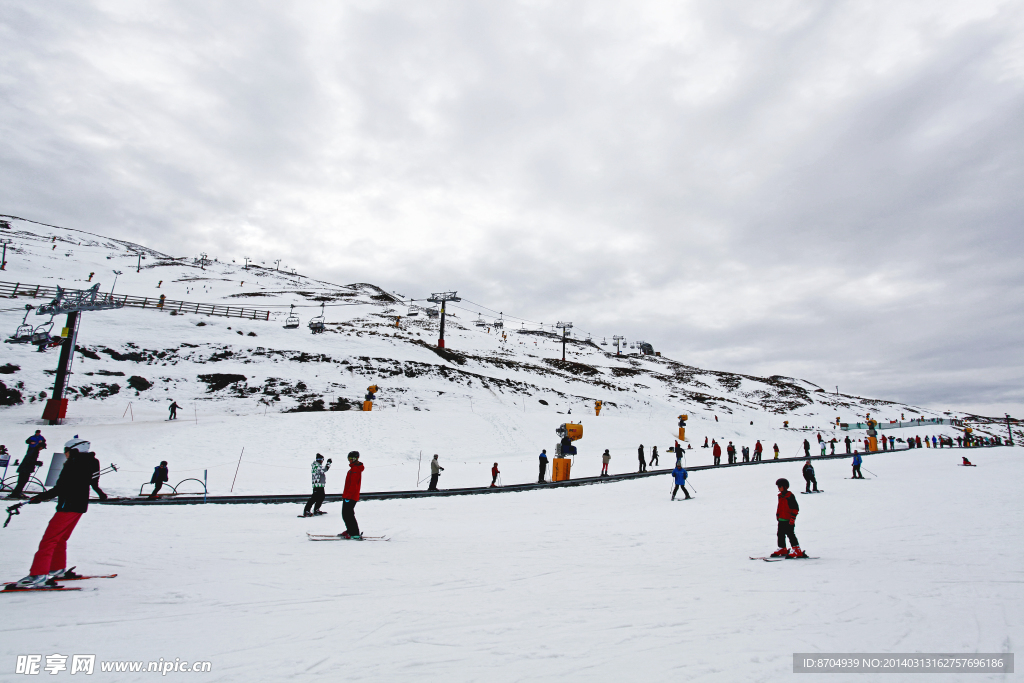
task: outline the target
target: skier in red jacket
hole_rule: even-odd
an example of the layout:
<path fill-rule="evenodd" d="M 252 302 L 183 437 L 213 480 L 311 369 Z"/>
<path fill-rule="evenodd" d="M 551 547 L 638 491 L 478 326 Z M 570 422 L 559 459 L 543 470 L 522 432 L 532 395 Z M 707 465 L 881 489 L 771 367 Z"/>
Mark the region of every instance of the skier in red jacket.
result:
<path fill-rule="evenodd" d="M 781 478 L 776 481 L 776 485 L 779 489 L 777 510 L 776 514 L 778 523 L 778 541 L 779 549 L 770 555 L 772 557 L 801 558 L 807 557 L 800 547 L 794 532 L 795 520 L 799 512 L 799 505 L 793 494 L 789 490 L 789 483 L 787 479 Z M 787 536 L 792 546 L 791 550 L 787 550 L 786 544 Z"/>
<path fill-rule="evenodd" d="M 713 451 L 714 465 L 718 466 L 720 464 L 721 452 L 721 447 L 716 440 L 713 444 Z"/>
<path fill-rule="evenodd" d="M 340 535 L 343 539 L 363 540 L 354 513 L 354 507 L 360 498 L 361 476 L 364 466 L 359 460 L 360 455 L 358 451 L 353 451 L 348 454 L 350 469 L 347 474 L 342 496 L 343 503 L 342 510 L 342 516 L 347 530 Z"/>
<path fill-rule="evenodd" d="M 496 483 L 498 475 L 500 474 L 500 470 L 498 468 L 498 463 L 494 463 L 491 471 L 492 475 L 492 482 L 490 487 L 496 487 Z"/>

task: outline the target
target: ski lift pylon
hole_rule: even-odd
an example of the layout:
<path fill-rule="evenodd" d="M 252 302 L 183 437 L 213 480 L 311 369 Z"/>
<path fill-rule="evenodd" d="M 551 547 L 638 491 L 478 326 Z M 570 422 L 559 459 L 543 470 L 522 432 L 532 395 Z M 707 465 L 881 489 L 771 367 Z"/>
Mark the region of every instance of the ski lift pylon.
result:
<path fill-rule="evenodd" d="M 297 329 L 300 325 L 300 319 L 294 313 L 294 304 L 291 304 L 290 307 L 289 315 L 285 322 L 284 329 Z"/>

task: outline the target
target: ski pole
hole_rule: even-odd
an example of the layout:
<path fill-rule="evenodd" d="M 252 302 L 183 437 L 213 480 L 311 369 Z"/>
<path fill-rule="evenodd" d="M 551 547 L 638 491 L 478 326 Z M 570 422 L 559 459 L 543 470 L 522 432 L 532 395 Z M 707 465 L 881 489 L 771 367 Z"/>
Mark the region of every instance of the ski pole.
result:
<path fill-rule="evenodd" d="M 692 484 L 689 484 L 691 489 L 692 489 L 695 494 L 696 492 L 696 490 L 693 486 L 692 488 Z"/>
<path fill-rule="evenodd" d="M 868 468 L 862 468 L 866 471 L 867 471 L 875 477 L 879 476 L 869 470 L 866 469 Z"/>
<path fill-rule="evenodd" d="M 11 520 L 12 516 L 21 514 L 18 509 L 27 503 L 19 503 L 14 505 L 7 507 L 7 517 L 5 523 L 3 524 L 3 528 L 6 528 Z"/>

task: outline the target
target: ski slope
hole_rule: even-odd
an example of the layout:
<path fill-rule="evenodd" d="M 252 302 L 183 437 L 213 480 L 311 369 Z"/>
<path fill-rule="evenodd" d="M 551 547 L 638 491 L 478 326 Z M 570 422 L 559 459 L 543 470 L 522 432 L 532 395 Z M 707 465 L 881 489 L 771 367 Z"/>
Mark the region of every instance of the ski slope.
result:
<path fill-rule="evenodd" d="M 92 507 L 70 540 L 69 561 L 88 573 L 119 573 L 118 579 L 83 582 L 77 593 L 5 595 L 1 668 L 21 654 L 96 654 L 99 661 L 206 660 L 214 667 L 204 680 L 583 680 L 686 679 L 765 682 L 789 677 L 793 652 L 1012 652 L 1021 639 L 1021 460 L 1012 447 L 968 451 L 977 468 L 956 467 L 964 450 L 933 449 L 865 457 L 866 481 L 851 481 L 848 460 L 815 462 L 822 495 L 800 497 L 799 539 L 816 560 L 767 563 L 747 560 L 774 550 L 776 477 L 802 483 L 798 464 L 771 464 L 694 473 L 695 500 L 670 503 L 668 476 L 585 487 L 486 496 L 362 502 L 355 509 L 365 533 L 390 535 L 390 543 L 310 543 L 304 534 L 341 531 L 340 505 L 328 504 L 326 517 L 297 520 L 297 505 Z M 38 427 L 50 442 L 45 459 L 76 433 L 90 440 L 102 464 L 120 466 L 100 482 L 111 496 L 136 496 L 160 460 L 169 461 L 170 483 L 206 478 L 210 494 L 305 493 L 315 452 L 334 459 L 326 491 L 341 492 L 349 450 L 362 452 L 364 492 L 426 488 L 431 456 L 440 455 L 442 488 L 486 485 L 497 461 L 504 485 L 536 481 L 539 451 L 554 452 L 557 426 L 571 420 L 585 425 L 572 476 L 598 475 L 603 450 L 610 449 L 612 473 L 637 471 L 637 445 L 658 446 L 665 468 L 680 414 L 688 414 L 686 464 L 712 464 L 704 438 L 752 448 L 756 439 L 790 457 L 801 453 L 803 439 L 862 438 L 864 432 L 836 430 L 835 421 L 957 416 L 954 412 L 826 392 L 811 381 L 784 377 L 760 378 L 690 366 L 678 359 L 615 353 L 577 336 L 561 363 L 561 343 L 546 329 L 477 327 L 478 312 L 454 307 L 446 331 L 448 353 L 436 352 L 437 322 L 422 315 L 395 321 L 409 306 L 369 283 L 341 285 L 223 260 L 203 264 L 111 238 L 15 222 L 4 280 L 83 288 L 121 269 L 116 292 L 273 309 L 269 323 L 134 309 L 83 313 L 64 424 L 50 427 L 39 420 L 58 357 L 21 344 L 0 346 L 0 381 L 22 399 L 0 407 L 0 442 L 21 458 L 24 440 Z M 3 575 L 14 581 L 25 574 L 53 505 L 29 506 L 1 532 Z M 281 327 L 292 303 L 306 322 L 326 302 L 327 331 L 320 335 Z M 32 299 L 20 297 L 0 308 L 0 328 L 12 333 Z M 949 425 L 887 430 L 894 436 L 958 435 Z M 327 409 L 357 405 L 370 384 L 381 386 L 372 412 Z M 182 407 L 177 421 L 166 421 L 171 399 Z M 130 674 L 95 674 L 104 680 L 139 680 Z M 128 383 L 137 376 L 151 385 L 136 392 Z M 977 431 L 1006 436 L 997 424 Z"/>
<path fill-rule="evenodd" d="M 365 502 L 355 508 L 364 532 L 391 534 L 391 543 L 311 543 L 304 533 L 340 531 L 339 504 L 327 504 L 328 516 L 296 520 L 296 506 L 270 505 L 144 508 L 92 507 L 70 543 L 70 560 L 87 572 L 118 572 L 117 579 L 82 582 L 82 593 L 4 595 L 3 661 L 12 666 L 16 653 L 94 653 L 99 660 L 203 660 L 212 662 L 211 681 L 284 680 L 607 681 L 637 680 L 764 681 L 789 680 L 794 652 L 1012 652 L 1024 641 L 1021 531 L 1024 515 L 1018 484 L 1024 465 L 1014 448 L 970 451 L 977 468 L 958 468 L 960 451 L 923 451 L 870 457 L 868 480 L 851 481 L 846 461 L 816 462 L 821 495 L 800 496 L 799 541 L 819 560 L 766 563 L 746 559 L 774 549 L 775 477 L 801 480 L 798 464 L 777 464 L 694 473 L 695 499 L 670 503 L 668 476 L 590 487 L 479 497 Z M 3 575 L 21 577 L 50 514 L 47 506 L 28 509 L 4 531 Z M 928 680 L 1006 680 L 993 675 L 931 675 Z M 102 680 L 139 680 L 139 676 L 104 674 Z M 912 675 L 892 674 L 886 680 L 920 680 Z M 378 472 L 371 462 L 364 475 L 371 482 Z"/>

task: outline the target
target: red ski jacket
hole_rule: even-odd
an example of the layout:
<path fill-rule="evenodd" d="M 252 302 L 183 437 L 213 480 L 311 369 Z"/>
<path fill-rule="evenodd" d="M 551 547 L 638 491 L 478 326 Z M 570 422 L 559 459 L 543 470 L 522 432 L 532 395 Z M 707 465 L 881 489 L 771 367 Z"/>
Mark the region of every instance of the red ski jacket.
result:
<path fill-rule="evenodd" d="M 361 476 L 364 466 L 361 462 L 350 463 L 350 469 L 347 474 L 344 489 L 342 495 L 343 499 L 354 501 L 358 501 L 360 497 L 361 481 Z"/>
<path fill-rule="evenodd" d="M 721 455 L 721 449 L 720 445 L 716 442 L 714 445 L 713 452 L 713 456 L 716 457 L 720 457 Z"/>
<path fill-rule="evenodd" d="M 792 493 L 788 490 L 778 494 L 779 501 L 777 509 L 777 521 L 783 522 L 794 523 L 799 511 L 799 504 Z"/>

